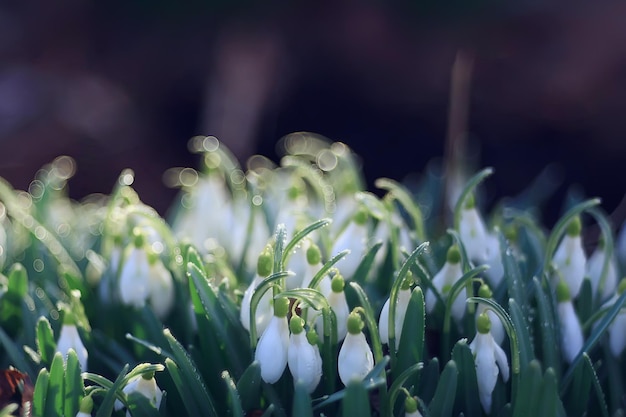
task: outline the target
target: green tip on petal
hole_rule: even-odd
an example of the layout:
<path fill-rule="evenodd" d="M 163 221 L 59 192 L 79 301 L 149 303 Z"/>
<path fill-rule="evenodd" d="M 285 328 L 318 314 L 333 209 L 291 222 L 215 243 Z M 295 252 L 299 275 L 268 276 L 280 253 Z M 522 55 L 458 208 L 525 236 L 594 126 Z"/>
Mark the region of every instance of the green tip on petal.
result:
<path fill-rule="evenodd" d="M 284 297 L 283 297 L 276 299 L 274 302 L 274 315 L 277 317 L 286 317 L 289 311 L 289 299 Z"/>
<path fill-rule="evenodd" d="M 80 402 L 79 411 L 86 414 L 91 414 L 93 407 L 94 403 L 92 398 L 90 394 L 87 396 L 83 397 L 81 401 Z"/>
<path fill-rule="evenodd" d="M 267 245 L 263 251 L 259 256 L 257 263 L 257 274 L 262 277 L 266 277 L 270 275 L 272 271 L 273 267 L 273 250 L 271 246 Z"/>
<path fill-rule="evenodd" d="M 311 242 L 311 243 L 307 250 L 306 255 L 307 261 L 309 265 L 316 265 L 320 263 L 321 261 L 321 252 L 319 248 L 315 243 Z"/>
<path fill-rule="evenodd" d="M 490 331 L 491 325 L 491 321 L 488 315 L 485 311 L 478 316 L 476 320 L 476 328 L 479 333 L 484 334 L 488 333 Z"/>
<path fill-rule="evenodd" d="M 364 325 L 363 321 L 357 311 L 352 311 L 349 315 L 347 321 L 347 328 L 349 333 L 352 334 L 359 334 L 363 328 Z"/>
<path fill-rule="evenodd" d="M 133 239 L 134 245 L 136 248 L 140 248 L 144 246 L 145 242 L 145 237 L 143 233 L 140 228 L 136 227 L 134 228 L 133 229 Z"/>
<path fill-rule="evenodd" d="M 567 227 L 567 234 L 572 237 L 580 236 L 582 227 L 580 216 L 575 216 L 569 223 Z"/>
<path fill-rule="evenodd" d="M 406 413 L 413 413 L 417 411 L 418 407 L 417 397 L 411 397 L 407 396 L 405 400 L 405 409 Z"/>
<path fill-rule="evenodd" d="M 484 283 L 479 287 L 478 294 L 478 296 L 484 298 L 488 298 L 486 299 L 492 298 L 492 292 L 488 284 Z"/>
<path fill-rule="evenodd" d="M 331 287 L 333 292 L 338 293 L 342 292 L 344 290 L 345 282 L 342 276 L 338 272 L 333 278 L 331 282 Z"/>
<path fill-rule="evenodd" d="M 63 324 L 66 325 L 76 325 L 76 319 L 73 312 L 68 308 L 64 308 L 63 313 L 64 313 L 63 318 Z"/>
<path fill-rule="evenodd" d="M 315 346 L 317 345 L 319 337 L 317 333 L 312 327 L 306 335 L 307 340 L 310 345 Z"/>
<path fill-rule="evenodd" d="M 620 296 L 626 289 L 626 277 L 625 277 L 621 279 L 618 285 L 617 292 Z"/>
<path fill-rule="evenodd" d="M 461 258 L 461 256 L 459 248 L 457 245 L 453 245 L 448 249 L 446 259 L 448 263 L 455 264 L 460 262 Z"/>
<path fill-rule="evenodd" d="M 367 221 L 368 217 L 368 213 L 366 208 L 364 207 L 360 207 L 354 216 L 354 222 L 359 225 L 365 225 Z"/>
<path fill-rule="evenodd" d="M 471 209 L 475 208 L 476 203 L 475 202 L 475 198 L 473 194 L 469 194 L 466 198 L 464 204 L 465 209 Z"/>
<path fill-rule="evenodd" d="M 565 280 L 561 279 L 558 283 L 556 289 L 556 294 L 557 302 L 565 302 L 570 300 L 571 298 L 569 289 Z"/>
<path fill-rule="evenodd" d="M 510 241 L 514 241 L 517 239 L 518 233 L 518 229 L 516 226 L 511 224 L 512 225 L 507 225 L 504 229 L 504 235 L 506 239 Z"/>
<path fill-rule="evenodd" d="M 146 372 L 142 374 L 142 378 L 145 380 L 149 380 L 153 378 L 154 378 L 155 372 L 153 371 L 149 371 L 151 372 Z"/>
<path fill-rule="evenodd" d="M 295 315 L 291 317 L 289 324 L 290 329 L 291 333 L 295 334 L 299 334 L 303 331 L 304 321 L 301 317 Z"/>

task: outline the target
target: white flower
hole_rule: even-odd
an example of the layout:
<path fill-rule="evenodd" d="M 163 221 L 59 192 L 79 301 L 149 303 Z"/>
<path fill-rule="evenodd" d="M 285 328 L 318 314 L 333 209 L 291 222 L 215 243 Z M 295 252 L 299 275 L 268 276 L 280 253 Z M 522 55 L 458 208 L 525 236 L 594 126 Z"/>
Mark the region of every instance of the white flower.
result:
<path fill-rule="evenodd" d="M 485 312 L 489 317 L 491 325 L 490 331 L 494 339 L 498 345 L 502 345 L 506 334 L 502 322 L 497 314 L 487 306 L 483 303 L 479 303 L 476 310 L 476 319 Z M 486 284 L 482 284 L 478 291 L 478 296 L 483 298 L 490 299 L 492 298 L 492 293 L 490 287 Z"/>
<path fill-rule="evenodd" d="M 399 288 L 396 306 L 394 329 L 396 342 L 395 347 L 397 351 L 400 344 L 400 340 L 402 333 L 402 329 L 411 294 L 410 286 L 406 285 L 406 288 Z M 388 298 L 384 304 L 379 317 L 379 331 L 381 343 L 385 344 L 389 344 L 389 320 L 390 298 Z M 403 287 L 405 286 L 403 282 Z"/>
<path fill-rule="evenodd" d="M 375 255 L 375 265 L 381 265 L 384 261 L 388 251 L 391 235 L 391 233 L 388 221 L 382 220 L 378 222 L 371 240 L 375 243 L 379 241 L 383 243 L 381 247 Z M 409 231 L 411 230 L 404 220 L 396 211 L 390 213 L 392 225 L 398 233 L 398 240 L 399 248 L 410 252 L 414 247 Z"/>
<path fill-rule="evenodd" d="M 305 334 L 303 327 L 303 320 L 297 316 L 293 316 L 290 321 L 291 336 L 289 340 L 288 355 L 288 366 L 293 378 L 294 384 L 302 381 L 309 393 L 313 392 L 319 383 L 322 375 L 322 361 L 318 346 L 315 340 L 317 335 L 313 330 L 310 334 L 311 341 L 308 340 L 309 336 Z"/>
<path fill-rule="evenodd" d="M 448 249 L 446 261 L 442 268 L 432 279 L 432 283 L 445 301 L 448 297 L 450 291 L 453 286 L 463 275 L 460 259 L 460 253 L 457 246 L 453 245 Z M 457 296 L 453 302 L 451 312 L 456 321 L 460 321 L 464 315 L 466 304 L 464 294 L 466 290 L 462 290 Z M 432 290 L 427 289 L 425 300 L 427 312 L 430 313 L 434 310 L 437 300 L 435 295 Z"/>
<path fill-rule="evenodd" d="M 509 368 L 507 358 L 505 353 L 502 349 L 495 341 L 490 331 L 490 320 L 488 315 L 484 314 L 479 316 L 476 323 L 477 331 L 476 336 L 469 346 L 474 356 L 480 401 L 486 413 L 490 413 L 492 401 L 492 393 L 497 381 L 498 376 L 500 373 L 505 383 L 509 377 Z"/>
<path fill-rule="evenodd" d="M 174 301 L 174 296 L 173 279 L 170 271 L 164 266 L 162 261 L 157 256 L 155 259 L 151 259 L 149 263 L 149 295 L 150 303 L 157 317 L 161 319 L 165 318 L 172 308 Z"/>
<path fill-rule="evenodd" d="M 487 237 L 487 253 L 486 264 L 490 267 L 485 272 L 485 274 L 488 278 L 493 286 L 496 287 L 500 284 L 504 276 L 504 266 L 503 266 L 499 239 L 497 233 L 489 233 Z"/>
<path fill-rule="evenodd" d="M 331 281 L 331 290 L 329 294 L 324 294 L 326 297 L 329 305 L 336 316 L 337 330 L 337 340 L 338 342 L 343 340 L 348 332 L 347 325 L 348 316 L 350 312 L 345 295 L 344 290 L 345 283 L 341 274 L 336 274 Z M 323 321 L 321 316 L 319 316 L 316 322 L 317 329 L 319 333 L 323 333 Z"/>
<path fill-rule="evenodd" d="M 348 385 L 351 380 L 362 380 L 373 368 L 373 355 L 371 350 L 364 335 L 361 331 L 363 323 L 358 313 L 352 312 L 349 316 L 347 325 L 348 329 L 348 333 L 344 340 L 339 353 L 338 360 L 338 372 L 341 380 L 344 385 Z"/>
<path fill-rule="evenodd" d="M 123 391 L 127 396 L 132 393 L 136 392 L 146 397 L 153 406 L 158 410 L 162 400 L 163 393 L 157 384 L 153 373 L 145 373 L 131 378 L 123 389 Z M 122 401 L 116 400 L 114 407 L 116 411 L 123 407 Z M 130 413 L 127 411 L 126 416 L 130 417 Z"/>
<path fill-rule="evenodd" d="M 562 277 L 565 281 L 569 289 L 570 295 L 572 299 L 576 298 L 580 290 L 584 278 L 586 267 L 586 256 L 582 244 L 581 233 L 581 223 L 579 217 L 575 217 L 568 226 L 567 233 L 561 241 L 555 253 L 552 261 L 556 269 L 557 276 L 552 283 L 559 283 L 558 276 Z"/>
<path fill-rule="evenodd" d="M 93 408 L 93 400 L 90 394 L 81 399 L 79 410 L 75 417 L 91 417 L 91 413 Z"/>
<path fill-rule="evenodd" d="M 407 417 L 422 417 L 422 415 L 419 410 L 418 407 L 417 397 L 411 397 L 407 396 L 405 400 L 405 412 L 404 416 Z"/>
<path fill-rule="evenodd" d="M 147 299 L 150 293 L 150 268 L 148 255 L 143 246 L 143 237 L 137 237 L 143 235 L 136 235 L 135 241 L 126 258 L 119 277 L 119 294 L 121 299 L 124 304 L 140 308 L 144 306 Z"/>
<path fill-rule="evenodd" d="M 593 295 L 597 294 L 602 271 L 606 257 L 606 253 L 604 250 L 604 246 L 601 242 L 596 248 L 588 260 L 587 265 L 587 275 L 590 279 L 592 287 Z M 614 292 L 618 281 L 617 268 L 614 259 L 612 258 L 608 261 L 608 266 L 601 296 L 601 300 L 607 300 Z"/>
<path fill-rule="evenodd" d="M 287 269 L 293 272 L 295 274 L 286 279 L 286 288 L 289 290 L 296 288 L 304 287 L 303 283 L 305 279 L 309 282 L 314 277 L 310 275 L 311 265 L 309 264 L 308 255 L 309 249 L 313 243 L 306 237 L 289 257 L 287 263 Z M 315 264 L 319 264 L 319 260 L 316 261 Z"/>
<path fill-rule="evenodd" d="M 459 232 L 462 243 L 470 260 L 480 263 L 485 263 L 488 258 L 488 232 L 483 220 L 475 205 L 474 196 L 469 196 L 466 201 L 465 206 L 461 211 L 461 215 L 459 227 Z"/>
<path fill-rule="evenodd" d="M 271 274 L 273 261 L 273 250 L 268 244 L 258 258 L 257 265 L 257 274 L 244 293 L 240 311 L 240 319 L 243 326 L 246 330 L 250 331 L 250 310 L 252 297 L 257 287 L 263 280 L 263 279 Z M 266 328 L 272 316 L 272 293 L 269 289 L 263 295 L 259 301 L 255 316 L 255 320 L 257 335 L 261 335 Z"/>
<path fill-rule="evenodd" d="M 288 357 L 289 335 L 289 326 L 286 318 L 289 308 L 289 301 L 285 298 L 280 298 L 274 302 L 274 315 L 259 340 L 255 353 L 255 359 L 259 362 L 261 370 L 261 376 L 264 381 L 268 383 L 274 383 L 278 381 L 282 375 L 287 365 Z"/>
<path fill-rule="evenodd" d="M 622 308 L 608 328 L 609 345 L 612 355 L 616 358 L 620 356 L 626 347 L 626 308 Z M 602 307 L 607 307 L 612 305 L 617 301 L 619 297 L 626 289 L 626 278 L 623 278 L 620 283 L 616 292 Z"/>
<path fill-rule="evenodd" d="M 561 348 L 565 359 L 569 364 L 573 361 L 582 348 L 584 340 L 581 325 L 575 310 L 569 293 L 569 289 L 565 281 L 561 279 L 556 288 L 556 295 L 558 304 L 557 309 L 560 324 Z"/>
<path fill-rule="evenodd" d="M 67 355 L 70 349 L 72 349 L 76 352 L 81 369 L 85 373 L 87 370 L 88 352 L 81 339 L 76 326 L 73 322 L 73 318 L 70 312 L 67 312 L 58 338 L 56 350 L 62 354 L 65 361 L 67 360 Z"/>
<path fill-rule="evenodd" d="M 363 209 L 360 209 L 350 222 L 334 241 L 331 252 L 333 256 L 346 249 L 351 251 L 341 261 L 338 266 L 342 274 L 349 279 L 353 277 L 367 249 L 368 233 L 367 221 L 368 215 Z"/>

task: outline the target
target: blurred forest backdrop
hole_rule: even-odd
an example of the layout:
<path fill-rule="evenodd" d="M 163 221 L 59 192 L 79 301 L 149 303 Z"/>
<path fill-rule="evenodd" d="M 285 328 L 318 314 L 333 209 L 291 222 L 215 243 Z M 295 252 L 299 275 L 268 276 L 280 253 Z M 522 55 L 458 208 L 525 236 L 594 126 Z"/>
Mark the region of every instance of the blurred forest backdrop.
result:
<path fill-rule="evenodd" d="M 428 162 L 443 156 L 448 128 L 451 71 L 459 50 L 470 58 L 468 140 L 479 167 L 494 166 L 496 174 L 485 185 L 492 198 L 519 193 L 550 164 L 562 182 L 546 203 L 547 221 L 554 221 L 572 184 L 587 196 L 600 196 L 617 225 L 626 218 L 624 203 L 626 155 L 626 3 L 617 1 L 593 2 L 574 1 L 464 2 L 410 1 L 394 3 L 378 1 L 312 2 L 287 2 L 124 0 L 61 0 L 57 1 L 1 0 L 0 5 L 0 175 L 16 187 L 25 190 L 39 167 L 64 153 L 77 159 L 77 173 L 70 183 L 71 196 L 78 199 L 91 192 L 109 193 L 121 169 L 132 168 L 136 173 L 135 187 L 144 201 L 164 213 L 177 191 L 164 186 L 162 176 L 168 167 L 199 165 L 185 145 L 194 134 L 216 135 L 243 161 L 255 152 L 277 160 L 273 144 L 284 135 L 296 131 L 311 131 L 348 144 L 361 156 L 368 182 L 384 175 L 401 181 L 409 175 L 423 172 Z"/>

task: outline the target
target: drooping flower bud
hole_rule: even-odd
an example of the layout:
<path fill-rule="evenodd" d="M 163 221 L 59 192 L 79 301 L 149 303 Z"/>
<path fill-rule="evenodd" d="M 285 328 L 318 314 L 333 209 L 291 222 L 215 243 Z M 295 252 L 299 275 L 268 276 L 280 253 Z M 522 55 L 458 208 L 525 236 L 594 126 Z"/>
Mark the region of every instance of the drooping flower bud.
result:
<path fill-rule="evenodd" d="M 363 321 L 357 312 L 353 311 L 349 316 L 347 322 L 348 333 L 344 340 L 339 353 L 338 360 L 338 373 L 343 384 L 346 385 L 353 379 L 362 380 L 373 368 L 373 354 L 362 331 L 363 325 Z"/>
<path fill-rule="evenodd" d="M 476 324 L 477 332 L 475 337 L 469 346 L 474 356 L 478 386 L 479 395 L 481 403 L 485 412 L 490 413 L 492 401 L 492 393 L 497 381 L 498 374 L 501 374 L 503 382 L 507 382 L 509 375 L 509 370 L 508 361 L 505 353 L 502 349 L 495 341 L 490 331 L 491 323 L 489 316 L 485 313 L 477 317 Z"/>
<path fill-rule="evenodd" d="M 294 383 L 303 382 L 309 393 L 313 392 L 319 383 L 322 373 L 322 361 L 318 346 L 315 342 L 316 334 L 313 329 L 311 335 L 305 334 L 303 326 L 305 322 L 298 316 L 293 316 L 290 321 L 290 325 L 291 335 L 289 340 L 288 355 L 288 366 L 293 378 Z M 310 338 L 313 343 L 308 342 Z"/>
<path fill-rule="evenodd" d="M 587 259 L 582 245 L 581 232 L 582 225 L 580 217 L 576 216 L 567 226 L 567 232 L 559 244 L 552 260 L 556 270 L 556 277 L 553 278 L 553 284 L 556 286 L 560 280 L 559 277 L 564 279 L 569 289 L 570 295 L 572 299 L 576 298 L 580 290 L 585 274 Z"/>
<path fill-rule="evenodd" d="M 86 373 L 87 369 L 88 352 L 83 343 L 78 332 L 74 315 L 71 311 L 66 310 L 63 320 L 63 325 L 62 325 L 57 343 L 56 350 L 62 354 L 65 362 L 67 359 L 67 355 L 70 349 L 73 349 L 76 353 L 82 371 Z"/>
<path fill-rule="evenodd" d="M 289 325 L 287 321 L 287 316 L 289 309 L 289 300 L 286 298 L 280 298 L 274 301 L 274 314 L 265 330 L 260 337 L 255 353 L 255 359 L 259 362 L 261 370 L 261 376 L 264 381 L 268 383 L 274 383 L 278 381 L 282 375 L 287 365 L 288 359 L 289 335 Z"/>
<path fill-rule="evenodd" d="M 604 247 L 604 241 L 601 239 L 598 245 L 588 260 L 586 273 L 591 282 L 593 295 L 598 294 L 598 289 L 602 275 L 606 254 Z M 617 284 L 617 267 L 614 258 L 611 258 L 608 263 L 608 268 L 606 272 L 606 276 L 603 283 L 602 293 L 600 299 L 603 301 L 609 298 L 615 291 Z"/>
<path fill-rule="evenodd" d="M 407 396 L 405 400 L 405 417 L 422 417 L 422 415 L 419 410 L 418 407 L 417 397 L 411 397 Z"/>
<path fill-rule="evenodd" d="M 246 330 L 250 331 L 250 312 L 252 296 L 258 285 L 267 277 L 272 273 L 273 263 L 273 250 L 271 245 L 267 245 L 263 251 L 259 256 L 257 263 L 257 274 L 244 293 L 240 311 L 240 319 L 243 326 Z M 255 320 L 257 335 L 261 335 L 264 331 L 272 316 L 272 296 L 271 291 L 267 291 L 261 298 L 258 304 L 255 316 Z"/>
<path fill-rule="evenodd" d="M 609 340 L 609 347 L 613 356 L 617 358 L 620 356 L 626 347 L 626 309 L 622 308 L 608 328 Z M 604 304 L 607 306 L 614 304 L 626 289 L 626 278 L 622 278 L 619 284 L 616 294 L 608 301 Z"/>
<path fill-rule="evenodd" d="M 556 293 L 558 303 L 557 308 L 560 324 L 561 348 L 564 356 L 567 362 L 571 363 L 582 348 L 583 344 L 583 337 L 582 328 L 572 302 L 568 286 L 562 278 L 557 286 Z"/>
<path fill-rule="evenodd" d="M 154 377 L 154 372 L 148 372 L 136 376 L 130 379 L 127 384 L 123 389 L 123 391 L 127 396 L 135 392 L 140 394 L 147 398 L 151 404 L 158 410 L 161 403 L 163 394 L 161 390 L 158 386 Z M 114 408 L 117 410 L 121 409 L 124 405 L 118 400 L 116 400 Z M 126 412 L 127 417 L 131 416 L 130 412 Z"/>
<path fill-rule="evenodd" d="M 145 247 L 145 239 L 138 227 L 133 230 L 134 236 L 133 243 L 129 251 L 121 270 L 119 278 L 119 294 L 121 299 L 124 304 L 133 306 L 139 308 L 143 307 L 150 293 L 150 269 L 148 257 Z"/>
<path fill-rule="evenodd" d="M 446 260 L 443 266 L 437 274 L 433 277 L 432 282 L 434 286 L 440 294 L 445 302 L 448 297 L 451 289 L 454 285 L 463 275 L 461 263 L 461 258 L 459 249 L 456 245 L 452 245 L 448 250 Z M 451 313 L 455 320 L 460 321 L 464 314 L 466 306 L 464 293 L 467 291 L 463 290 L 457 296 L 453 302 Z M 430 313 L 434 310 L 437 300 L 435 295 L 432 290 L 428 289 L 426 293 L 425 301 L 427 312 Z"/>
<path fill-rule="evenodd" d="M 398 292 L 398 296 L 396 306 L 394 329 L 396 342 L 396 350 L 398 349 L 402 333 L 402 329 L 408 306 L 411 296 L 411 279 L 407 279 L 405 278 Z M 388 298 L 383 305 L 379 318 L 379 331 L 381 343 L 385 344 L 389 344 L 389 320 L 390 298 Z"/>
<path fill-rule="evenodd" d="M 93 407 L 93 400 L 90 394 L 86 396 L 81 399 L 81 401 L 79 407 L 79 411 L 76 415 L 76 417 L 91 417 L 91 415 Z"/>
<path fill-rule="evenodd" d="M 347 328 L 347 319 L 350 312 L 344 291 L 345 282 L 341 274 L 337 273 L 333 278 L 331 282 L 331 292 L 326 297 L 329 304 L 336 317 L 337 329 L 337 341 L 341 341 L 345 338 L 348 331 Z M 316 322 L 317 331 L 323 334 L 323 321 L 321 315 Z"/>
<path fill-rule="evenodd" d="M 174 291 L 172 274 L 165 266 L 159 257 L 155 255 L 149 256 L 149 298 L 150 304 L 157 317 L 161 319 L 165 318 L 169 314 L 174 302 Z"/>
<path fill-rule="evenodd" d="M 345 277 L 349 279 L 353 277 L 366 251 L 368 236 L 368 232 L 367 221 L 369 216 L 365 208 L 360 208 L 350 222 L 335 240 L 332 246 L 331 254 L 334 255 L 346 249 L 350 249 L 350 253 L 345 256 L 337 266 Z"/>
<path fill-rule="evenodd" d="M 476 310 L 476 319 L 485 312 L 489 317 L 491 324 L 491 333 L 494 339 L 498 345 L 501 345 L 504 340 L 506 334 L 502 323 L 498 315 L 489 308 L 483 303 L 479 303 Z M 492 299 L 492 292 L 488 284 L 484 283 L 479 287 L 478 294 L 479 297 L 488 299 Z"/>

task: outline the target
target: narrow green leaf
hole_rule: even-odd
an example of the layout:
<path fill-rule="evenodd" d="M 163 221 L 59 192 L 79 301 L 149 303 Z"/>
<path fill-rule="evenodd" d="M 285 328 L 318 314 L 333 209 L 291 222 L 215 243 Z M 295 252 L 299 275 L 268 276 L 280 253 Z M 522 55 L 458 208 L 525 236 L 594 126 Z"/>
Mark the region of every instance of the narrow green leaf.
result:
<path fill-rule="evenodd" d="M 165 358 L 165 364 L 166 368 L 180 396 L 189 416 L 199 416 L 203 415 L 199 405 L 197 404 L 191 389 L 186 383 L 180 369 L 174 361 L 169 358 Z"/>
<path fill-rule="evenodd" d="M 595 219 L 600 227 L 604 244 L 604 254 L 605 254 L 602 268 L 600 278 L 597 285 L 595 301 L 594 305 L 598 306 L 601 304 L 606 278 L 608 274 L 610 263 L 613 259 L 614 247 L 614 242 L 612 230 L 609 220 L 606 214 L 597 207 L 591 207 L 588 211 Z"/>
<path fill-rule="evenodd" d="M 227 388 L 229 402 L 228 400 L 229 407 L 228 408 L 231 414 L 235 417 L 244 417 L 244 412 L 241 401 L 241 398 L 236 386 L 228 371 L 223 371 L 221 376 Z"/>
<path fill-rule="evenodd" d="M 377 253 L 381 249 L 383 245 L 383 241 L 378 241 L 371 246 L 367 251 L 363 257 L 352 278 L 352 280 L 360 284 L 360 285 L 364 285 L 368 277 L 373 270 L 374 261 L 375 261 Z M 350 251 L 348 250 L 343 251 L 347 254 Z"/>
<path fill-rule="evenodd" d="M 583 281 L 578 295 L 575 301 L 575 309 L 577 313 L 581 323 L 585 323 L 592 317 L 594 313 L 593 296 L 592 286 L 590 281 L 587 276 Z"/>
<path fill-rule="evenodd" d="M 352 288 L 356 294 L 360 302 L 360 306 L 363 308 L 365 321 L 368 329 L 372 345 L 373 354 L 375 362 L 376 363 L 380 362 L 383 358 L 383 351 L 379 333 L 375 316 L 367 295 L 360 285 L 354 282 L 350 282 L 349 288 Z"/>
<path fill-rule="evenodd" d="M 242 406 L 244 410 L 250 410 L 260 405 L 259 403 L 261 384 L 261 371 L 259 361 L 253 361 L 246 369 L 240 378 L 237 382 L 237 389 L 241 397 Z"/>
<path fill-rule="evenodd" d="M 445 366 L 440 378 L 433 398 L 429 405 L 430 414 L 434 416 L 447 417 L 451 416 L 455 402 L 458 376 L 458 371 L 457 366 L 454 360 L 450 360 Z"/>
<path fill-rule="evenodd" d="M 587 409 L 590 397 L 589 394 L 592 383 L 592 377 L 594 376 L 595 372 L 586 352 L 585 354 L 585 360 L 581 362 L 574 371 L 572 382 L 566 395 L 567 401 L 566 403 L 569 415 L 582 416 Z M 590 373 L 587 368 L 587 365 L 591 366 Z M 600 401 L 604 401 L 603 395 Z"/>
<path fill-rule="evenodd" d="M 272 288 L 279 281 L 293 274 L 287 271 L 283 271 L 281 272 L 277 272 L 272 274 L 263 280 L 255 289 L 252 295 L 250 305 L 250 323 L 249 338 L 250 346 L 253 350 L 258 342 L 257 338 L 256 325 L 256 312 L 260 301 L 265 292 Z"/>
<path fill-rule="evenodd" d="M 126 364 L 117 377 L 115 381 L 112 386 L 108 389 L 96 414 L 96 417 L 109 417 L 112 415 L 114 408 L 115 400 L 122 396 L 122 390 L 124 386 L 124 378 L 130 365 Z"/>
<path fill-rule="evenodd" d="M 522 371 L 535 357 L 533 347 L 530 336 L 529 325 L 519 305 L 515 299 L 509 298 L 509 311 L 514 328 L 518 338 L 520 365 Z"/>
<path fill-rule="evenodd" d="M 313 410 L 310 396 L 305 386 L 302 382 L 298 382 L 295 386 L 293 401 L 292 406 L 292 411 L 291 415 L 301 417 L 313 417 Z"/>
<path fill-rule="evenodd" d="M 477 399 L 479 398 L 475 363 L 473 355 L 467 343 L 466 339 L 461 339 L 455 345 L 452 352 L 452 358 L 457 365 L 460 380 L 457 389 L 457 397 L 463 400 L 464 405 L 462 409 L 466 415 L 473 416 L 480 416 L 482 411 L 480 403 Z"/>
<path fill-rule="evenodd" d="M 549 294 L 545 294 L 541 282 L 535 277 L 533 277 L 534 293 L 538 309 L 538 317 L 541 336 L 542 356 L 542 362 L 546 368 L 560 369 L 560 360 L 559 343 L 556 338 L 558 334 L 552 307 L 548 298 Z"/>
<path fill-rule="evenodd" d="M 326 218 L 318 220 L 307 226 L 295 234 L 293 238 L 286 244 L 283 252 L 282 261 L 282 265 L 286 265 L 289 257 L 294 250 L 301 241 L 307 236 L 314 231 L 328 225 L 332 222 L 332 219 Z"/>
<path fill-rule="evenodd" d="M 432 400 L 439 382 L 440 376 L 439 361 L 437 357 L 433 357 L 423 369 L 420 378 L 420 386 L 417 395 L 426 403 L 430 403 Z"/>
<path fill-rule="evenodd" d="M 371 407 L 367 390 L 361 381 L 351 381 L 346 388 L 346 394 L 342 402 L 342 416 L 347 417 L 355 417 L 353 416 L 366 417 L 371 416 Z"/>
<path fill-rule="evenodd" d="M 520 378 L 520 382 L 517 386 L 517 391 L 513 405 L 513 417 L 522 417 L 533 416 L 537 414 L 537 400 L 541 393 L 543 379 L 541 370 L 541 366 L 538 360 L 532 360 L 522 371 Z"/>
<path fill-rule="evenodd" d="M 49 381 L 49 373 L 46 368 L 42 368 L 39 372 L 34 388 L 32 408 L 33 412 L 33 416 L 44 416 L 46 405 Z"/>
<path fill-rule="evenodd" d="M 323 265 L 320 269 L 314 276 L 309 284 L 309 288 L 317 289 L 320 282 L 328 272 L 339 260 L 343 259 L 346 255 L 350 253 L 350 249 L 345 249 L 337 254 Z"/>
<path fill-rule="evenodd" d="M 30 375 L 34 375 L 36 372 L 31 366 L 25 359 L 25 355 L 17 348 L 13 340 L 6 334 L 4 330 L 0 326 L 0 345 L 4 346 L 5 351 L 7 356 L 10 360 L 14 367 L 20 370 L 20 371 L 28 373 Z"/>
<path fill-rule="evenodd" d="M 65 373 L 64 404 L 63 408 L 65 416 L 75 416 L 79 410 L 80 402 L 85 395 L 83 381 L 81 375 L 81 371 L 80 366 L 76 352 L 72 348 L 68 353 Z"/>
<path fill-rule="evenodd" d="M 7 276 L 8 280 L 8 289 L 7 293 L 11 293 L 16 295 L 20 299 L 27 295 L 28 289 L 28 277 L 26 269 L 21 263 L 16 263 L 11 266 Z"/>
<path fill-rule="evenodd" d="M 210 416 L 217 416 L 214 403 L 201 378 L 194 363 L 184 349 L 171 333 L 169 329 L 164 329 L 163 332 L 170 346 L 173 355 L 173 359 L 180 368 L 181 373 L 185 385 L 184 388 L 190 390 L 194 398 L 200 406 L 202 411 L 201 415 Z"/>
<path fill-rule="evenodd" d="M 502 233 L 498 233 L 499 237 L 502 261 L 504 270 L 504 274 L 507 284 L 509 298 L 516 300 L 516 301 L 524 313 L 524 314 L 528 314 L 526 306 L 526 295 L 524 287 L 525 287 L 519 266 L 510 246 Z"/>
<path fill-rule="evenodd" d="M 476 174 L 468 180 L 463 189 L 456 203 L 454 210 L 454 229 L 459 230 L 460 221 L 461 217 L 461 213 L 464 207 L 465 201 L 468 195 L 470 195 L 473 191 L 483 180 L 492 175 L 494 171 L 492 167 L 487 167 Z"/>
<path fill-rule="evenodd" d="M 64 396 L 64 363 L 62 353 L 56 353 L 53 358 L 50 370 L 47 394 L 46 397 L 46 403 L 44 415 L 47 416 L 63 416 Z"/>
<path fill-rule="evenodd" d="M 389 178 L 378 178 L 375 182 L 375 186 L 388 191 L 404 208 L 411 217 L 413 222 L 413 226 L 418 240 L 421 242 L 426 241 L 423 215 L 418 205 L 408 189 L 401 184 Z"/>
<path fill-rule="evenodd" d="M 393 378 L 393 382 L 388 390 L 389 394 L 389 410 L 393 413 L 393 408 L 403 387 L 408 388 L 410 387 L 405 387 L 405 383 L 411 380 L 414 376 L 418 375 L 419 371 L 423 369 L 423 364 L 424 363 L 420 362 L 408 367 L 397 377 Z"/>
<path fill-rule="evenodd" d="M 538 401 L 536 417 L 553 417 L 557 416 L 558 404 L 560 400 L 558 393 L 558 384 L 556 375 L 552 368 L 548 368 L 544 374 L 542 388 Z"/>
<path fill-rule="evenodd" d="M 47 318 L 42 316 L 37 320 L 36 337 L 37 337 L 36 342 L 39 354 L 43 362 L 46 366 L 50 366 L 56 351 L 56 343 L 51 326 Z"/>

